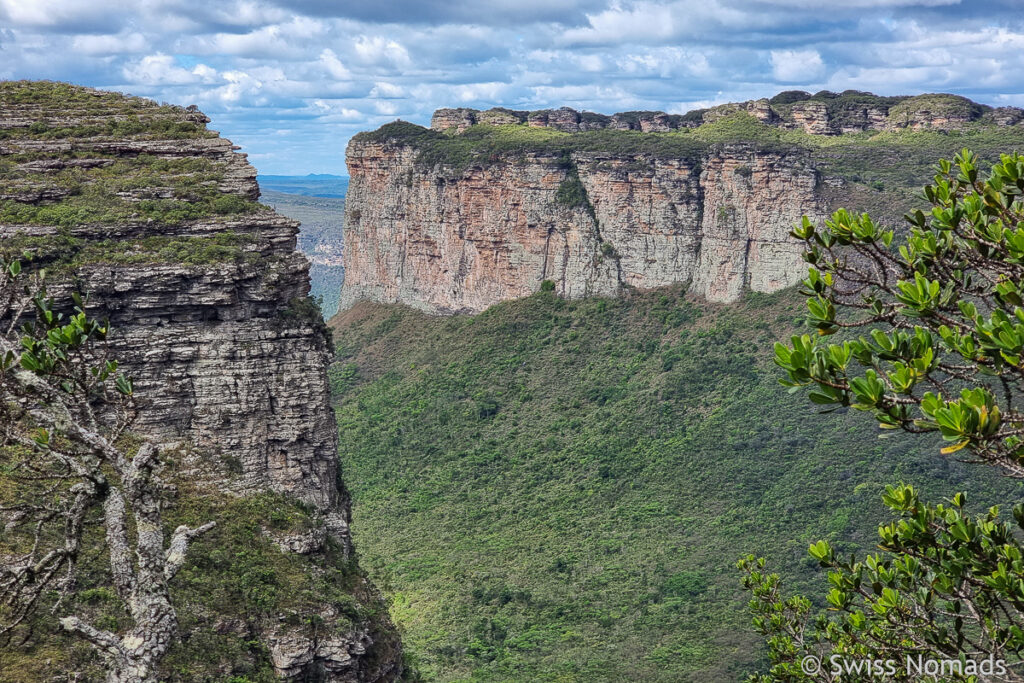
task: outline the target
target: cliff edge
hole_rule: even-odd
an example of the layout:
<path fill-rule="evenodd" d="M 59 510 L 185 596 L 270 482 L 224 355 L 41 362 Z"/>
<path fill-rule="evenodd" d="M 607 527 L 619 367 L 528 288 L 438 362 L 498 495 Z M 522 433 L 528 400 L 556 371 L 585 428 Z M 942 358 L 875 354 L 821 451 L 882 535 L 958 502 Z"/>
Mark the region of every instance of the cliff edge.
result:
<path fill-rule="evenodd" d="M 256 171 L 230 142 L 205 127 L 209 119 L 199 111 L 59 83 L 2 82 L 0 96 L 0 248 L 28 252 L 34 267 L 47 269 L 50 293 L 60 300 L 73 291 L 87 292 L 89 307 L 112 322 L 112 352 L 134 377 L 141 408 L 137 426 L 176 454 L 168 464 L 178 493 L 169 517 L 203 513 L 218 521 L 218 529 L 202 542 L 174 588 L 185 640 L 168 656 L 166 680 L 206 680 L 223 676 L 271 676 L 300 680 L 370 682 L 398 680 L 402 672 L 400 645 L 380 596 L 354 560 L 349 532 L 349 500 L 336 465 L 337 434 L 328 400 L 326 369 L 331 353 L 329 336 L 309 293 L 308 261 L 295 250 L 298 224 L 257 203 Z M 40 670 L 89 672 L 94 663 L 73 644 L 55 656 L 37 634 L 0 657 L 0 668 L 38 666 Z"/>
<path fill-rule="evenodd" d="M 952 94 L 886 98 L 859 92 L 809 94 L 792 90 L 775 97 L 671 116 L 662 112 L 628 112 L 610 116 L 566 109 L 537 111 L 442 109 L 435 112 L 430 129 L 399 121 L 353 137 L 345 153 L 351 180 L 346 200 L 344 269 L 341 310 L 361 300 L 406 304 L 436 314 L 478 312 L 499 301 L 522 297 L 549 286 L 562 296 L 614 295 L 624 289 L 688 283 L 692 293 L 715 302 L 733 302 L 746 290 L 770 293 L 794 284 L 807 274 L 801 247 L 788 233 L 803 214 L 818 222 L 839 205 L 868 208 L 888 219 L 902 215 L 938 157 L 968 145 L 989 155 L 1024 140 L 1024 111 L 1012 108 L 993 109 Z"/>

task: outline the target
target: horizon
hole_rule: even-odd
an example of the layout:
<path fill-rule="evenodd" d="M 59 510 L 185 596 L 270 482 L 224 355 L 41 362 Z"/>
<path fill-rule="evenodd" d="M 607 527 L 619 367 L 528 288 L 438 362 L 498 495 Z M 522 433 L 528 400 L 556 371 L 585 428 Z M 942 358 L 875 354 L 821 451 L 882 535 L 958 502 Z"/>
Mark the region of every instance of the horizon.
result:
<path fill-rule="evenodd" d="M 957 94 L 991 106 L 1024 106 L 1024 18 L 1013 0 L 854 0 L 832 8 L 824 20 L 810 0 L 518 0 L 488 0 L 469 6 L 408 2 L 370 6 L 314 0 L 226 0 L 199 6 L 168 0 L 127 7 L 115 0 L 0 0 L 0 47 L 5 53 L 0 79 L 52 79 L 184 105 L 195 104 L 212 119 L 211 127 L 241 146 L 263 175 L 347 174 L 343 153 L 350 136 L 398 119 L 426 126 L 437 108 L 579 109 L 600 112 L 651 110 L 675 114 L 725 103 L 769 97 L 783 90 L 865 90 L 882 95 Z"/>

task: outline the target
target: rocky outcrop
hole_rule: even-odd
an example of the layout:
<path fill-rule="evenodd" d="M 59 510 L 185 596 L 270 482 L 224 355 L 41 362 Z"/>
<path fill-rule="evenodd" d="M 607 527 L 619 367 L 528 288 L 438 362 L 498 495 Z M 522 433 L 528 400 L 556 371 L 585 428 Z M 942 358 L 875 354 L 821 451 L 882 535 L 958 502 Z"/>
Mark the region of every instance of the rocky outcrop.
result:
<path fill-rule="evenodd" d="M 830 124 L 827 106 L 824 102 L 806 102 L 793 105 L 791 112 L 792 127 L 800 128 L 805 132 L 812 135 L 828 135 L 835 132 Z"/>
<path fill-rule="evenodd" d="M 1003 107 L 995 110 L 959 96 L 946 94 L 930 94 L 911 97 L 881 97 L 853 90 L 837 94 L 825 91 L 814 95 L 792 91 L 773 98 L 726 104 L 678 115 L 655 111 L 626 112 L 609 116 L 564 108 L 529 112 L 498 109 L 483 111 L 465 108 L 437 110 L 432 117 L 431 128 L 435 130 L 461 132 L 475 124 L 512 125 L 524 123 L 536 127 L 548 127 L 572 133 L 605 128 L 651 132 L 665 132 L 707 124 L 737 113 L 746 113 L 767 125 L 803 131 L 811 135 L 833 135 L 879 130 L 893 130 L 902 128 L 951 130 L 984 118 L 1000 126 L 1018 125 L 1024 118 L 1016 107 Z"/>
<path fill-rule="evenodd" d="M 798 245 L 787 236 L 793 222 L 803 214 L 819 217 L 825 212 L 815 194 L 817 174 L 800 155 L 762 151 L 743 145 L 720 148 L 696 158 L 661 158 L 652 156 L 574 152 L 568 157 L 538 154 L 471 167 L 455 175 L 416 164 L 416 149 L 399 143 L 354 140 L 346 153 L 350 176 L 345 232 L 345 278 L 341 298 L 342 310 L 361 299 L 404 303 L 434 313 L 478 312 L 499 301 L 530 295 L 547 279 L 563 296 L 614 295 L 625 287 L 647 288 L 690 281 L 695 292 L 713 301 L 734 301 L 745 288 L 768 293 L 792 284 L 805 272 Z"/>
<path fill-rule="evenodd" d="M 206 117 L 196 110 L 157 106 L 147 101 L 67 86 L 40 84 L 0 89 L 0 158 L 6 196 L 20 195 L 1 206 L 0 245 L 27 249 L 52 273 L 50 291 L 59 301 L 73 290 L 89 292 L 89 306 L 112 321 L 112 351 L 132 373 L 140 406 L 138 429 L 177 449 L 180 476 L 220 494 L 243 496 L 272 492 L 302 503 L 311 513 L 315 526 L 301 537 L 275 539 L 285 551 L 308 557 L 308 572 L 326 572 L 330 547 L 351 558 L 349 499 L 339 476 L 336 448 L 337 431 L 329 404 L 326 371 L 331 353 L 319 313 L 309 305 L 308 261 L 296 251 L 297 223 L 249 201 L 260 196 L 253 168 L 230 142 L 205 129 Z M 302 680 L 347 681 L 393 681 L 401 674 L 400 649 L 387 617 L 376 616 L 350 628 L 310 630 L 275 622 L 252 625 L 266 642 L 279 675 Z M 377 592 L 364 580 L 354 601 L 379 614 L 384 612 Z M 46 195 L 47 188 L 66 189 L 69 168 L 97 168 L 94 175 L 77 175 L 69 196 Z M 87 203 L 92 191 L 124 187 L 97 206 Z M 323 624 L 340 623 L 326 606 Z"/>
<path fill-rule="evenodd" d="M 345 223 L 345 274 L 340 309 L 362 299 L 405 303 L 434 313 L 477 312 L 496 302 L 531 294 L 547 279 L 560 295 L 578 297 L 689 281 L 692 292 L 713 301 L 731 302 L 748 290 L 769 293 L 793 284 L 806 272 L 799 246 L 788 234 L 803 214 L 821 220 L 836 200 L 845 181 L 860 182 L 865 160 L 851 159 L 858 172 L 843 176 L 835 160 L 846 152 L 812 152 L 822 147 L 760 126 L 798 131 L 814 137 L 878 131 L 1024 125 L 1024 111 L 1008 107 L 995 109 L 949 93 L 890 98 L 853 90 L 841 93 L 788 91 L 771 98 L 726 104 L 681 115 L 636 110 L 608 116 L 566 108 L 534 111 L 447 109 L 436 112 L 429 131 L 404 122 L 353 138 L 347 150 L 350 183 Z M 467 145 L 452 141 L 464 130 L 478 124 L 552 128 L 567 135 L 545 137 L 479 128 Z M 586 135 L 600 129 L 635 131 L 655 135 Z M 875 180 L 870 188 L 881 192 L 886 184 Z M 695 127 L 693 134 L 664 134 Z M 838 176 L 822 178 L 817 166 Z"/>

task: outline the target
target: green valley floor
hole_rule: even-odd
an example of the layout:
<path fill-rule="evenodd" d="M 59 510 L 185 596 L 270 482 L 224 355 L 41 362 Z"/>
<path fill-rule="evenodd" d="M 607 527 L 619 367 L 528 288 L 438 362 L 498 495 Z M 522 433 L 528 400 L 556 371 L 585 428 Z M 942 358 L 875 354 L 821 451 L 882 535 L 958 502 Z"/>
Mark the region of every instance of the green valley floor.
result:
<path fill-rule="evenodd" d="M 771 345 L 801 329 L 802 301 L 794 291 L 748 297 L 729 307 L 689 301 L 680 287 L 607 299 L 565 301 L 547 293 L 498 305 L 475 317 L 431 318 L 406 308 L 362 303 L 331 321 L 340 356 L 331 370 L 344 475 L 353 496 L 355 542 L 363 566 L 387 595 L 410 656 L 426 681 L 666 682 L 739 680 L 764 663 L 764 649 L 751 627 L 734 562 L 747 551 L 765 555 L 782 571 L 791 588 L 822 596 L 825 579 L 805 553 L 809 543 L 825 537 L 844 552 L 873 549 L 877 524 L 886 518 L 879 497 L 886 483 L 909 481 L 936 498 L 966 489 L 977 507 L 1024 498 L 1024 486 L 940 455 L 934 441 L 897 434 L 883 440 L 870 417 L 858 412 L 819 414 L 802 394 L 788 395 L 771 360 Z"/>

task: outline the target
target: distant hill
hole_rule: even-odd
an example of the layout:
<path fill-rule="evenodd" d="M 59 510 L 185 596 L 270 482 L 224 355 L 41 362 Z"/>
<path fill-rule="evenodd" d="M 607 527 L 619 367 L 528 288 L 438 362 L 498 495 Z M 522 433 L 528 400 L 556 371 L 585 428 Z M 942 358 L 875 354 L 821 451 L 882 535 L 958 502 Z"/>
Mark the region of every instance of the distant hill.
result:
<path fill-rule="evenodd" d="M 324 317 L 330 317 L 337 311 L 340 291 L 344 275 L 342 259 L 342 229 L 345 203 L 343 198 L 328 196 L 310 196 L 291 191 L 286 192 L 269 189 L 264 183 L 261 202 L 278 212 L 301 223 L 298 239 L 298 248 L 310 261 L 311 295 L 319 299 Z M 337 182 L 337 175 L 328 178 Z"/>
<path fill-rule="evenodd" d="M 290 194 L 319 197 L 336 198 L 344 198 L 348 187 L 348 177 L 328 174 L 310 174 L 302 176 L 272 175 L 258 175 L 258 181 L 261 187 L 266 190 L 273 190 Z"/>

